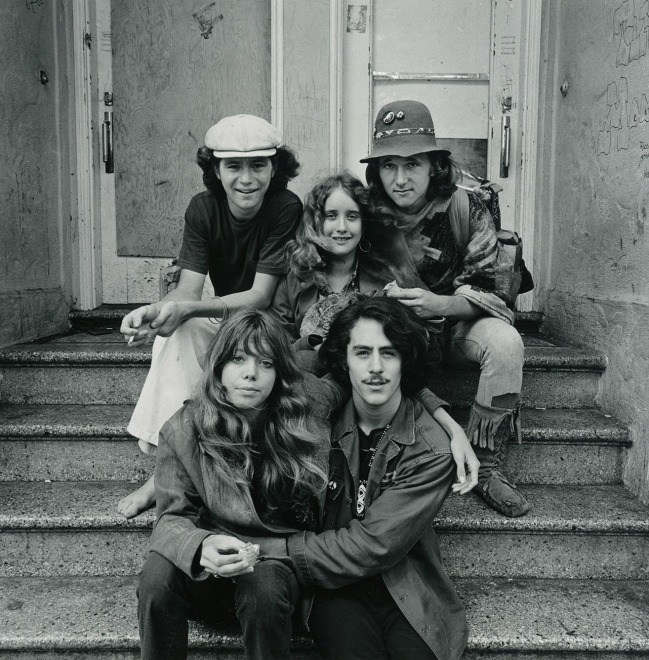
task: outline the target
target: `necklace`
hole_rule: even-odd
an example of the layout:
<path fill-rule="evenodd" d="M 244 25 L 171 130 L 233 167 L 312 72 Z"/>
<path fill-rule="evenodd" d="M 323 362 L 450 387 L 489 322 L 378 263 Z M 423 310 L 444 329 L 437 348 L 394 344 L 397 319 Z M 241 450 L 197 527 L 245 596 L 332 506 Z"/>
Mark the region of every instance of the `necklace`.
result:
<path fill-rule="evenodd" d="M 365 501 L 368 479 L 364 479 L 359 482 L 356 505 L 356 517 L 361 520 L 365 518 Z M 390 428 L 390 424 L 387 424 L 377 442 L 370 447 L 370 457 L 367 472 L 369 478 L 369 472 L 373 463 L 376 453 L 387 432 Z"/>

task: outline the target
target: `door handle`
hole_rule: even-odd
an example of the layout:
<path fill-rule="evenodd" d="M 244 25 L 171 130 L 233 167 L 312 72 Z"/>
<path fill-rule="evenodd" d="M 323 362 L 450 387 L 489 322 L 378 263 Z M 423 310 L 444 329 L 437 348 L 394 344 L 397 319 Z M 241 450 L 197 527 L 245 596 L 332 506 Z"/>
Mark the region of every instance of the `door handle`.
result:
<path fill-rule="evenodd" d="M 113 147 L 111 122 L 112 116 L 112 112 L 104 111 L 104 120 L 102 123 L 102 158 L 105 165 L 105 169 L 106 173 L 111 174 L 114 172 Z"/>
<path fill-rule="evenodd" d="M 510 162 L 510 153 L 511 131 L 510 123 L 511 119 L 510 115 L 504 114 L 502 118 L 501 135 L 500 169 L 500 178 L 507 178 Z"/>

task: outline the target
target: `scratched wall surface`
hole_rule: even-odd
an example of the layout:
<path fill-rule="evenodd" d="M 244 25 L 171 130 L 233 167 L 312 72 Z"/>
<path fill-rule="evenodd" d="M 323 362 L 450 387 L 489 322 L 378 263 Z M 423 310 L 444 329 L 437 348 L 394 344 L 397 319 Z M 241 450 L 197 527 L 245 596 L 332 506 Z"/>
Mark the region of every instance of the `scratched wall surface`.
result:
<path fill-rule="evenodd" d="M 270 120 L 270 0 L 194 0 L 180 3 L 174 0 L 114 0 L 112 7 L 115 172 L 118 255 L 123 256 L 177 256 L 180 245 L 184 213 L 191 196 L 204 189 L 201 171 L 195 163 L 196 149 L 203 144 L 206 129 L 224 116 L 241 113 L 254 114 Z"/>
<path fill-rule="evenodd" d="M 605 352 L 610 362 L 600 388 L 599 405 L 630 424 L 635 440 L 624 479 L 631 489 L 649 502 L 649 301 L 649 105 L 649 3 L 638 0 L 568 0 L 554 5 L 555 17 L 548 23 L 555 32 L 556 75 L 544 97 L 553 99 L 554 113 L 547 113 L 551 126 L 541 152 L 552 161 L 553 176 L 542 185 L 552 187 L 550 221 L 542 225 L 543 239 L 549 255 L 543 293 L 549 328 L 556 335 Z M 558 88 L 565 80 L 564 95 Z"/>
<path fill-rule="evenodd" d="M 60 131 L 64 129 L 66 120 L 61 121 L 61 88 L 65 86 L 64 73 L 59 74 L 55 36 L 56 22 L 65 20 L 65 15 L 59 11 L 59 4 L 42 0 L 29 0 L 25 2 L 0 3 L 0 88 L 2 92 L 0 103 L 0 301 L 0 346 L 57 332 L 67 327 L 68 305 L 62 290 L 61 219 L 66 204 L 59 196 L 61 169 Z M 43 69 L 49 81 L 42 85 L 39 73 Z"/>

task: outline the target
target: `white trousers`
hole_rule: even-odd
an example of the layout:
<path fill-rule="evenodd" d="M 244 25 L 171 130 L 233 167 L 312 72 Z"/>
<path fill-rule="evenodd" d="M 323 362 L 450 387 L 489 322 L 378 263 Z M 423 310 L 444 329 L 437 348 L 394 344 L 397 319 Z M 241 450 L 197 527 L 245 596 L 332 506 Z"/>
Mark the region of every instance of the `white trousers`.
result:
<path fill-rule="evenodd" d="M 208 348 L 219 327 L 206 318 L 193 318 L 181 324 L 169 338 L 156 337 L 153 345 L 151 366 L 127 429 L 129 433 L 139 439 L 139 446 L 144 453 L 155 454 L 158 442 L 158 433 L 166 421 L 183 405 L 184 401 L 192 397 L 202 374 L 202 368 Z"/>

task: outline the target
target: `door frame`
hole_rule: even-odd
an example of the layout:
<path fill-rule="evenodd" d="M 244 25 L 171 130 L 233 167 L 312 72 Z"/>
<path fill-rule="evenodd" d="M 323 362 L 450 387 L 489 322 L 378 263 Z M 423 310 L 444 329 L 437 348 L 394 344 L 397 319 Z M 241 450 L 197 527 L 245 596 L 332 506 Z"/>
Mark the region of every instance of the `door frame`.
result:
<path fill-rule="evenodd" d="M 528 261 L 528 265 L 537 283 L 541 281 L 538 259 L 534 258 L 534 250 L 536 225 L 542 221 L 536 217 L 539 113 L 540 75 L 541 69 L 541 41 L 543 0 L 527 0 L 524 27 L 525 40 L 523 70 L 523 88 L 521 118 L 522 133 L 521 138 L 521 170 L 520 193 L 517 197 L 518 201 L 517 215 Z M 538 286 L 530 292 L 517 297 L 517 308 L 522 311 L 531 311 L 537 308 L 539 298 Z"/>
<path fill-rule="evenodd" d="M 492 35 L 497 33 L 496 19 L 503 25 L 516 16 L 520 22 L 521 37 L 515 65 L 517 73 L 515 87 L 519 101 L 510 157 L 510 162 L 520 162 L 521 166 L 513 191 L 516 206 L 512 209 L 514 228 L 523 238 L 528 266 L 534 273 L 535 279 L 539 282 L 538 265 L 533 261 L 534 249 L 538 146 L 538 121 L 541 53 L 541 25 L 543 0 L 512 0 L 502 7 L 498 15 L 492 11 Z M 347 58 L 342 103 L 344 118 L 348 125 L 365 126 L 366 130 L 350 131 L 344 135 L 343 164 L 363 179 L 364 169 L 357 161 L 367 153 L 374 119 L 372 105 L 373 73 L 367 64 L 372 62 L 373 22 L 373 1 L 367 0 L 367 28 L 364 34 L 344 35 L 344 54 Z M 489 134 L 488 162 L 492 180 L 498 181 L 499 172 L 501 111 L 497 85 L 490 83 Z M 536 290 L 518 297 L 517 310 L 530 312 L 537 303 Z M 500 56 L 493 44 L 490 66 L 492 76 L 499 63 L 494 60 Z M 345 0 L 343 10 L 349 5 L 356 5 L 355 0 Z M 431 75 L 429 79 L 443 79 L 441 75 Z M 349 61 L 358 63 L 350 68 Z"/>
<path fill-rule="evenodd" d="M 96 71 L 91 36 L 94 31 L 94 0 L 72 0 L 73 47 L 73 88 L 74 102 L 73 106 L 75 134 L 71 152 L 74 160 L 72 170 L 76 180 L 76 187 L 73 183 L 72 197 L 76 197 L 76 217 L 72 217 L 72 253 L 71 284 L 74 308 L 84 310 L 92 309 L 102 302 L 101 243 L 99 239 L 99 216 L 96 203 L 97 188 L 95 159 L 96 141 L 93 135 L 95 108 L 92 82 Z"/>
<path fill-rule="evenodd" d="M 100 113 L 103 109 L 99 100 L 98 53 L 102 37 L 97 22 L 97 4 L 108 0 L 73 0 L 72 9 L 75 39 L 74 48 L 74 106 L 76 133 L 76 190 L 78 209 L 73 236 L 72 254 L 75 258 L 72 287 L 77 309 L 91 309 L 103 303 L 102 270 L 117 266 L 102 257 L 102 247 L 114 242 L 107 233 L 110 229 L 101 212 L 112 204 L 114 216 L 114 186 L 100 175 Z M 538 119 L 542 0 L 517 0 L 522 4 L 524 41 L 519 78 L 522 82 L 517 156 L 522 160 L 516 214 L 529 262 L 533 254 L 534 242 Z M 329 0 L 329 93 L 328 114 L 329 136 L 328 167 L 337 171 L 344 163 L 342 120 L 343 109 L 359 98 L 359 90 L 371 89 L 370 70 L 357 75 L 353 89 L 343 87 L 344 29 L 348 0 Z M 284 111 L 285 87 L 285 42 L 293 32 L 284 25 L 284 0 L 271 0 L 271 120 L 286 131 L 287 118 Z M 368 140 L 373 119 L 369 102 L 353 104 L 356 121 L 363 119 L 368 128 L 359 139 Z M 127 257 L 135 271 L 167 261 Z M 532 293 L 519 297 L 518 306 L 520 310 L 531 310 L 536 302 L 536 293 Z M 367 0 L 368 14 L 367 49 L 371 48 L 372 0 Z M 87 34 L 97 47 L 90 49 Z"/>

